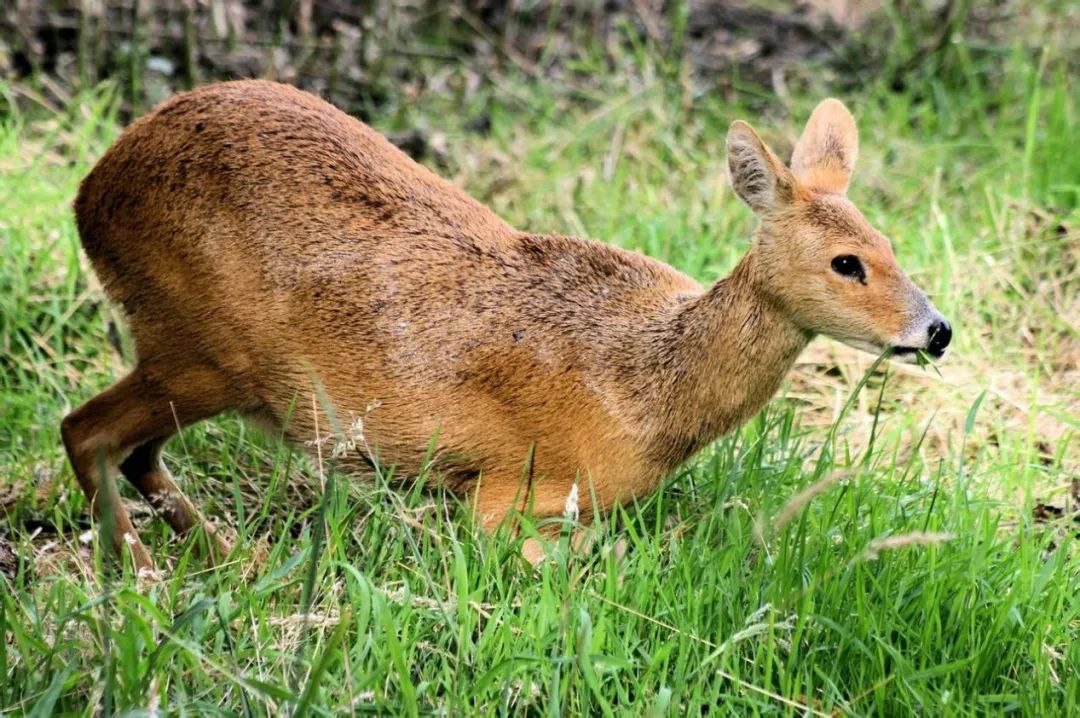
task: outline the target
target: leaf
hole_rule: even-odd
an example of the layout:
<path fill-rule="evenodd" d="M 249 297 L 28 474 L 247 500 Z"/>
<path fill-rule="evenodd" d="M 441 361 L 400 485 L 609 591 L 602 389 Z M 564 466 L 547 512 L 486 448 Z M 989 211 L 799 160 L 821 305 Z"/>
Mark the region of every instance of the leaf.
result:
<path fill-rule="evenodd" d="M 35 703 L 29 714 L 33 718 L 45 718 L 53 715 L 55 703 L 59 697 L 62 688 L 67 679 L 71 674 L 70 670 L 57 672 L 44 695 Z"/>
<path fill-rule="evenodd" d="M 966 417 L 964 427 L 965 434 L 970 434 L 974 428 L 975 418 L 978 411 L 986 395 L 986 390 L 983 390 L 979 395 L 969 410 Z"/>

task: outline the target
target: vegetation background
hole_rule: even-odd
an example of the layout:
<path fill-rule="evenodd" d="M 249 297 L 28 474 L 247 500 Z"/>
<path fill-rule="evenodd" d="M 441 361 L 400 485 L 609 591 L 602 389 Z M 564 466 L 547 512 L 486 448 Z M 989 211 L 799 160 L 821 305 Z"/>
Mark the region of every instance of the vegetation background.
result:
<path fill-rule="evenodd" d="M 960 0 L 659 3 L 651 0 L 593 2 L 416 0 L 402 3 L 295 0 L 18 0 L 0 7 L 0 678 L 0 712 L 31 715 L 208 714 L 686 715 L 713 708 L 753 715 L 1080 715 L 1080 445 L 1080 123 L 1080 7 L 1065 0 Z M 536 571 L 519 560 L 519 539 L 473 535 L 461 506 L 437 491 L 396 491 L 390 466 L 375 484 L 357 485 L 227 417 L 187 431 L 167 448 L 167 461 L 193 498 L 237 540 L 225 565 L 208 569 L 190 540 L 176 539 L 135 499 L 130 508 L 167 575 L 143 582 L 108 558 L 64 458 L 57 430 L 61 416 L 121 375 L 128 355 L 122 322 L 106 303 L 80 251 L 69 204 L 79 181 L 127 121 L 171 93 L 212 79 L 264 75 L 308 87 L 365 120 L 523 228 L 589 236 L 650 253 L 707 282 L 727 272 L 747 246 L 753 222 L 724 181 L 723 137 L 732 119 L 749 119 L 784 155 L 816 101 L 831 94 L 846 100 L 861 125 L 862 148 L 851 196 L 892 240 L 901 262 L 955 324 L 954 349 L 936 370 L 887 365 L 823 339 L 814 341 L 775 401 L 739 433 L 716 442 L 651 497 L 602 523 L 594 549 L 581 555 L 561 549 Z"/>

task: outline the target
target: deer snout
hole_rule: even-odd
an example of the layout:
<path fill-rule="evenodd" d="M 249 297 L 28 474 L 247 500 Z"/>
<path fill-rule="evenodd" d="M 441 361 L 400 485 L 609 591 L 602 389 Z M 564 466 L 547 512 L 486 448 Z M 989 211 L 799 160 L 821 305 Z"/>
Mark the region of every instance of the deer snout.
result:
<path fill-rule="evenodd" d="M 925 351 L 937 360 L 945 355 L 945 349 L 953 338 L 953 329 L 942 314 L 931 306 L 928 318 L 918 328 L 914 327 L 902 340 L 893 345 L 893 354 L 902 361 L 909 362 L 914 362 L 919 351 Z"/>
<path fill-rule="evenodd" d="M 952 332 L 949 322 L 943 317 L 939 315 L 930 325 L 928 333 L 927 351 L 937 359 L 944 355 L 945 350 L 951 342 Z"/>
<path fill-rule="evenodd" d="M 926 302 L 924 318 L 918 322 L 892 346 L 894 356 L 901 361 L 914 362 L 919 351 L 924 351 L 936 360 L 942 358 L 952 339 L 952 331 L 950 323 L 933 306 Z"/>

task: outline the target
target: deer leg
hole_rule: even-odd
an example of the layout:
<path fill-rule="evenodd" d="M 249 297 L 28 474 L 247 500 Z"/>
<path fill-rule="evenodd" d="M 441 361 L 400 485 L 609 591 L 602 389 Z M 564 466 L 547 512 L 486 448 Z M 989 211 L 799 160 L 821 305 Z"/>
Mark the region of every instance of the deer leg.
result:
<path fill-rule="evenodd" d="M 553 482 L 538 481 L 530 487 L 521 479 L 501 480 L 486 474 L 470 491 L 469 499 L 474 521 L 486 532 L 491 533 L 501 526 L 515 512 L 526 514 L 537 520 L 565 515 L 572 486 Z M 556 524 L 549 524 L 538 528 L 542 539 L 530 537 L 522 543 L 522 554 L 534 567 L 545 559 L 548 553 L 544 543 L 557 542 L 563 526 Z M 570 541 L 571 548 L 575 551 L 587 551 L 592 544 L 592 534 L 588 527 L 579 525 L 573 529 Z M 588 522 L 592 517 L 591 511 L 584 511 L 588 499 L 579 495 L 579 519 Z"/>
<path fill-rule="evenodd" d="M 125 477 L 178 535 L 184 535 L 197 526 L 202 528 L 209 542 L 212 558 L 222 558 L 228 553 L 229 547 L 210 523 L 205 521 L 193 503 L 186 497 L 175 483 L 169 471 L 162 461 L 161 452 L 169 436 L 163 436 L 144 443 L 134 448 L 118 467 Z"/>
<path fill-rule="evenodd" d="M 76 477 L 96 516 L 101 520 L 103 507 L 107 505 L 111 510 L 115 528 L 113 540 L 118 552 L 129 546 L 137 570 L 152 569 L 152 562 L 120 500 L 115 483 L 108 478 L 136 450 L 149 443 L 166 438 L 183 426 L 214 415 L 235 406 L 229 379 L 211 366 L 168 366 L 142 362 L 133 372 L 64 418 L 61 424 L 62 438 Z M 160 489 L 162 472 L 134 470 L 141 467 L 138 456 L 129 469 L 141 478 L 150 477 L 144 485 L 150 492 L 155 477 Z M 192 525 L 195 514 L 186 498 L 176 504 L 182 508 L 174 516 L 179 525 Z M 141 463 L 149 467 L 146 453 Z M 170 478 L 167 483 L 175 490 Z"/>

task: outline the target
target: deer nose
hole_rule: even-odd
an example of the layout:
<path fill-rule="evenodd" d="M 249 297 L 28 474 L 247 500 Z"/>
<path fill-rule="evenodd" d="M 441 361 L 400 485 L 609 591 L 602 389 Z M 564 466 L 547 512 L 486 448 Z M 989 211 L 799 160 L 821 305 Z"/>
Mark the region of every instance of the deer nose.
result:
<path fill-rule="evenodd" d="M 931 354 L 936 357 L 940 357 L 950 343 L 952 336 L 952 331 L 948 322 L 943 318 L 934 322 L 929 328 L 929 334 L 928 349 Z"/>

